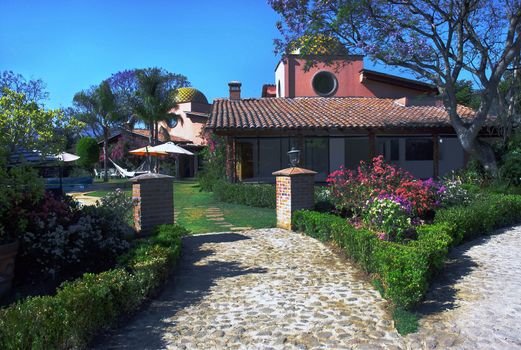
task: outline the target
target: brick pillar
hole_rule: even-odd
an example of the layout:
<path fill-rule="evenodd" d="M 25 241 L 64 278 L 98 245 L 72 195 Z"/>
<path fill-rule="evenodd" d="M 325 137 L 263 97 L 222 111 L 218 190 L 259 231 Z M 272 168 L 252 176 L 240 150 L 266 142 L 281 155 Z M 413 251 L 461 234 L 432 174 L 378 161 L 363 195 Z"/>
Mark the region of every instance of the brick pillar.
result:
<path fill-rule="evenodd" d="M 134 205 L 134 226 L 138 235 L 148 235 L 152 233 L 155 226 L 162 224 L 174 224 L 174 218 L 173 177 L 160 174 L 151 173 L 138 176 L 132 179 L 132 197 Z"/>
<path fill-rule="evenodd" d="M 273 173 L 276 177 L 276 205 L 277 227 L 287 229 L 291 229 L 292 217 L 292 213 L 297 210 L 304 209 L 314 209 L 314 180 L 316 172 L 309 170 L 296 167 L 281 170 Z"/>

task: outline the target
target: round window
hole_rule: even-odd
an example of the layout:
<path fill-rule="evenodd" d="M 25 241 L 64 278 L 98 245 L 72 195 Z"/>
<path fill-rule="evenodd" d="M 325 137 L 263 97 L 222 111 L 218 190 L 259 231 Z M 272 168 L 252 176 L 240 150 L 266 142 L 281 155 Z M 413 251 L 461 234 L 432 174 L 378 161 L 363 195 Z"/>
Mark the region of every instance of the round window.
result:
<path fill-rule="evenodd" d="M 175 128 L 177 126 L 178 122 L 178 117 L 174 117 L 170 119 L 167 122 L 168 127 L 171 128 Z"/>
<path fill-rule="evenodd" d="M 333 95 L 336 91 L 338 83 L 336 77 L 331 72 L 325 71 L 320 71 L 314 75 L 312 81 L 312 85 L 314 90 L 318 95 L 323 96 L 329 96 Z"/>

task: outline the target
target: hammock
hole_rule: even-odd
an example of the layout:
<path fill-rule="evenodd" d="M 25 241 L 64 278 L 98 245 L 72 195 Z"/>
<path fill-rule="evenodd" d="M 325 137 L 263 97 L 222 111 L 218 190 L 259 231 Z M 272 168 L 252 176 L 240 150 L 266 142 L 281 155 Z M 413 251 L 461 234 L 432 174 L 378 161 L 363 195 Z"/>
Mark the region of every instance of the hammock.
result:
<path fill-rule="evenodd" d="M 122 176 L 126 178 L 130 178 L 136 176 L 136 174 L 143 174 L 149 172 L 144 170 L 145 164 L 147 163 L 146 159 L 137 169 L 133 171 L 128 171 L 128 170 L 121 167 L 115 163 L 112 159 L 108 158 L 110 162 L 114 165 L 116 169 Z"/>

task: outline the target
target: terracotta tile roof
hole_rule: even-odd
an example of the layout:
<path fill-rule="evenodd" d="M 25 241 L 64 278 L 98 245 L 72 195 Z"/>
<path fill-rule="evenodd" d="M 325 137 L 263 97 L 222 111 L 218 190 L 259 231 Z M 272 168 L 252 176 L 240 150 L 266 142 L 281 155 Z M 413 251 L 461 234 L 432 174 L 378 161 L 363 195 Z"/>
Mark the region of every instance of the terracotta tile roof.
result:
<path fill-rule="evenodd" d="M 159 141 L 162 142 L 172 141 L 176 143 L 189 143 L 192 141 L 176 136 L 169 135 L 168 139 L 165 134 L 161 132 L 159 132 Z M 133 135 L 134 134 L 148 138 L 150 134 L 149 130 L 145 129 L 136 129 L 132 130 Z"/>
<path fill-rule="evenodd" d="M 310 97 L 299 97 L 295 98 L 269 98 L 236 100 L 218 99 L 214 101 L 210 118 L 207 124 L 207 128 L 214 129 L 294 129 L 317 128 L 370 128 L 393 127 L 443 127 L 450 126 L 449 118 L 443 107 L 431 106 L 404 106 L 397 103 L 393 99 L 352 97 L 334 98 Z M 465 117 L 472 117 L 473 113 L 472 109 L 459 105 L 458 112 Z"/>

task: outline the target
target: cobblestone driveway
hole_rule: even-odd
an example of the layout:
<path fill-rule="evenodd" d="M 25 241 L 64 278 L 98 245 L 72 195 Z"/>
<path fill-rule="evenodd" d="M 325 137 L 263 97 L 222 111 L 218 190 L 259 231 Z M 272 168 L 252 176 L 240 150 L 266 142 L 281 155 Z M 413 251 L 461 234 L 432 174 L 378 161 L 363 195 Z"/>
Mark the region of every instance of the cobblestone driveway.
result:
<path fill-rule="evenodd" d="M 292 232 L 278 229 L 265 229 L 234 233 L 199 235 L 185 238 L 182 259 L 178 270 L 160 297 L 152 302 L 125 326 L 106 337 L 97 347 L 101 349 L 281 349 L 399 349 L 403 347 L 402 339 L 394 329 L 384 310 L 385 303 L 371 285 L 356 276 L 358 272 L 317 240 Z"/>
<path fill-rule="evenodd" d="M 425 315 L 420 322 L 421 332 L 407 336 L 411 349 L 504 349 L 508 350 L 521 349 L 521 225 L 500 232 L 490 237 L 481 238 L 455 248 L 450 254 L 448 264 L 441 275 L 432 286 L 426 301 L 419 310 Z"/>

